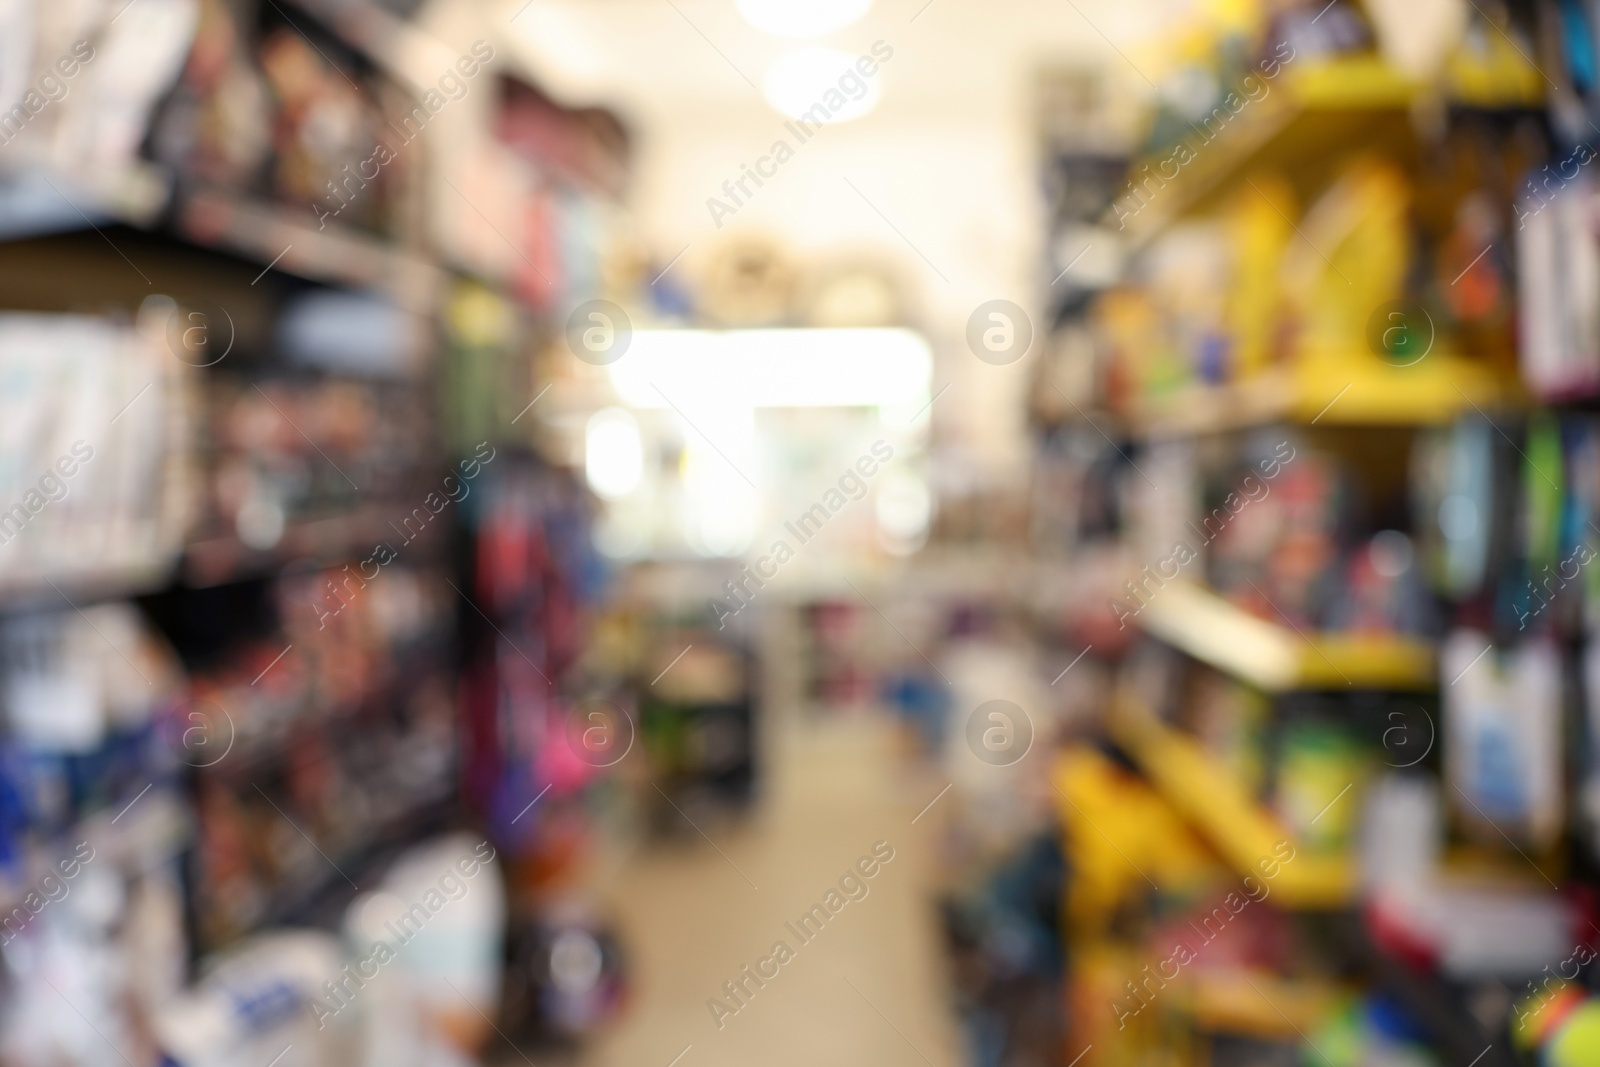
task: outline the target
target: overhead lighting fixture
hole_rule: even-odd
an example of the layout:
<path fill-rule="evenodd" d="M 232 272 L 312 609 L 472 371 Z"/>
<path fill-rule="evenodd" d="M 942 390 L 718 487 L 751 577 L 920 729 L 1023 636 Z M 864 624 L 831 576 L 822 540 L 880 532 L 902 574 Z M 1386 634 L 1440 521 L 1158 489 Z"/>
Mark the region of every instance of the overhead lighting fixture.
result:
<path fill-rule="evenodd" d="M 836 49 L 809 47 L 786 54 L 773 63 L 763 78 L 763 95 L 770 106 L 791 119 L 825 123 L 840 123 L 865 115 L 876 106 L 881 95 L 880 75 L 865 77 L 856 67 L 859 56 Z"/>
<path fill-rule="evenodd" d="M 842 29 L 860 20 L 872 8 L 872 0 L 737 0 L 736 5 L 741 15 L 755 28 L 777 36 L 802 39 L 816 37 Z"/>

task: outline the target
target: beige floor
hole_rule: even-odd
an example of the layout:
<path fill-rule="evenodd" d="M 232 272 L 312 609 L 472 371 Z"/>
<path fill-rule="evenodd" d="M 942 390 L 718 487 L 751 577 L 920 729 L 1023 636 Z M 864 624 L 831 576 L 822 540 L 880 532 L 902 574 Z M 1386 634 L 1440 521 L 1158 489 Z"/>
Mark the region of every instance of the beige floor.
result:
<path fill-rule="evenodd" d="M 894 752 L 892 732 L 881 723 L 861 719 L 789 732 L 769 747 L 769 783 L 763 806 L 751 822 L 739 828 L 707 829 L 716 847 L 700 839 L 679 849 L 645 849 L 630 859 L 614 884 L 612 903 L 631 952 L 635 1002 L 617 1027 L 589 1045 L 583 1067 L 670 1067 L 869 1065 L 873 1067 L 946 1067 L 960 1062 L 948 1000 L 932 894 L 932 867 L 940 830 L 939 805 L 911 824 L 944 783 L 908 772 Z M 841 875 L 880 840 L 893 847 L 895 856 L 870 882 L 868 896 L 844 906 L 806 946 L 785 928 L 836 885 Z M 780 938 L 798 951 L 720 1030 L 706 1004 L 747 964 L 754 966 Z"/>

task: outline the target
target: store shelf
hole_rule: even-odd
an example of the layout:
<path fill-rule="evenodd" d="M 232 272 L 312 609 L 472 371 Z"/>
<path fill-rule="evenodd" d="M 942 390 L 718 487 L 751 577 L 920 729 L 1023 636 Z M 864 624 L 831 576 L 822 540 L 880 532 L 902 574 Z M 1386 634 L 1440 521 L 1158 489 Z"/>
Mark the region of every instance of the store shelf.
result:
<path fill-rule="evenodd" d="M 250 547 L 233 534 L 193 538 L 186 547 L 182 573 L 192 586 L 206 587 L 274 573 L 287 563 L 309 559 L 325 565 L 352 562 L 370 557 L 380 542 L 403 548 L 408 544 L 387 516 L 392 513 L 404 515 L 404 509 L 396 508 L 390 513 L 377 506 L 367 506 L 345 513 L 288 523 L 276 544 L 269 548 Z M 438 542 L 438 536 L 424 527 L 410 553 L 430 551 Z"/>
<path fill-rule="evenodd" d="M 259 910 L 247 921 L 217 936 L 221 931 L 201 931 L 197 950 L 218 949 L 253 932 L 289 926 L 311 926 L 339 921 L 357 893 L 347 875 L 358 885 L 376 883 L 408 846 L 427 831 L 442 832 L 462 817 L 457 801 L 422 795 L 412 799 L 408 806 L 391 811 L 362 843 L 332 850 L 332 855 L 305 873 L 267 891 L 257 905 Z"/>
<path fill-rule="evenodd" d="M 170 180 L 160 167 L 140 160 L 123 170 L 103 175 L 63 175 L 38 166 L 0 175 L 0 240 L 14 240 L 55 232 L 79 230 L 85 225 L 120 223 L 141 228 L 153 225 L 170 197 Z"/>
<path fill-rule="evenodd" d="M 418 96 L 435 87 L 436 80 L 451 69 L 458 55 L 448 45 L 370 0 L 293 0 L 295 6 L 327 27 L 346 45 L 389 75 L 401 81 Z"/>
<path fill-rule="evenodd" d="M 1191 386 L 1163 397 L 1141 400 L 1134 405 L 1129 420 L 1136 434 L 1149 437 L 1167 437 L 1222 432 L 1283 421 L 1329 426 L 1423 426 L 1447 423 L 1464 411 L 1498 405 L 1508 397 L 1508 389 L 1486 366 L 1455 356 L 1435 353 L 1410 366 L 1395 366 L 1367 351 L 1338 356 L 1306 356 L 1289 368 L 1268 372 L 1235 384 Z"/>
<path fill-rule="evenodd" d="M 1233 775 L 1209 756 L 1198 743 L 1159 722 L 1147 712 L 1125 701 L 1112 718 L 1111 731 L 1163 796 L 1193 826 L 1241 876 L 1262 877 L 1261 862 L 1273 860 L 1282 842 L 1294 843 L 1293 834 L 1272 814 L 1263 808 Z M 1354 899 L 1355 884 L 1353 866 L 1339 857 L 1315 854 L 1298 844 L 1292 860 L 1279 864 L 1272 885 L 1273 896 L 1285 907 L 1312 909 L 1340 908 Z"/>
<path fill-rule="evenodd" d="M 1262 81 L 1267 93 L 1246 103 L 1220 132 L 1208 129 L 1189 139 L 1193 156 L 1141 209 L 1125 220 L 1130 246 L 1143 246 L 1178 220 L 1213 204 L 1219 194 L 1234 188 L 1253 170 L 1291 170 L 1308 165 L 1324 168 L 1328 160 L 1349 151 L 1394 147 L 1401 150 L 1414 139 L 1409 112 L 1423 97 L 1439 96 L 1439 90 L 1409 81 L 1375 55 L 1316 61 L 1301 59 L 1282 64 L 1278 78 Z M 1441 95 L 1445 101 L 1486 109 L 1523 108 L 1540 104 L 1543 85 L 1532 66 L 1500 81 L 1469 71 L 1455 72 Z M 1147 161 L 1156 172 L 1156 164 L 1171 157 L 1171 146 Z"/>
<path fill-rule="evenodd" d="M 1304 634 L 1253 616 L 1211 592 L 1189 582 L 1173 581 L 1157 590 L 1135 619 L 1143 629 L 1208 665 L 1269 692 L 1303 689 L 1344 688 L 1419 690 L 1432 688 L 1437 683 L 1432 645 L 1405 637 L 1326 633 Z"/>
<path fill-rule="evenodd" d="M 177 237 L 203 247 L 243 256 L 261 265 L 315 281 L 359 288 L 380 288 L 403 306 L 422 313 L 430 310 L 445 274 L 431 259 L 415 251 L 402 249 L 392 240 L 325 220 L 321 226 L 311 207 L 301 209 L 214 192 L 190 192 L 173 196 L 173 224 Z M 169 198 L 169 181 L 157 166 L 142 163 L 119 174 L 92 181 L 34 170 L 16 175 L 0 187 L 0 241 L 113 224 L 145 230 L 159 229 L 160 215 Z"/>
<path fill-rule="evenodd" d="M 0 584 L 0 610 L 8 611 L 59 608 L 64 600 L 78 607 L 114 600 L 127 599 L 155 592 L 171 583 L 175 561 L 163 558 L 144 565 L 77 570 L 53 574 L 40 571 L 18 576 L 15 580 Z"/>
<path fill-rule="evenodd" d="M 424 312 L 431 306 L 443 273 L 427 258 L 397 248 L 393 242 L 334 224 L 319 225 L 311 208 L 298 211 L 270 203 L 242 200 L 216 193 L 196 193 L 183 197 L 176 213 L 177 227 L 182 236 L 208 247 L 223 248 L 279 270 L 312 280 L 357 287 L 382 287 L 406 307 Z"/>
<path fill-rule="evenodd" d="M 1248 1034 L 1262 1039 L 1294 1041 L 1318 1026 L 1342 995 L 1339 987 L 1328 981 L 1289 979 L 1260 969 L 1226 969 L 1209 971 L 1185 985 L 1181 1001 L 1203 1031 Z"/>
<path fill-rule="evenodd" d="M 1404 76 L 1375 53 L 1352 55 L 1307 63 L 1289 63 L 1284 66 L 1283 89 L 1290 103 L 1302 111 L 1352 109 L 1399 109 L 1409 107 L 1421 94 L 1424 87 Z"/>
<path fill-rule="evenodd" d="M 1278 167 L 1315 151 L 1317 158 L 1326 159 L 1332 146 L 1370 144 L 1406 137 L 1405 110 L 1415 90 L 1383 68 L 1358 59 L 1311 65 L 1286 65 L 1276 79 L 1264 82 L 1267 94 L 1246 104 L 1219 132 L 1208 128 L 1187 139 L 1194 156 L 1125 222 L 1131 246 L 1145 245 L 1178 220 L 1212 203 L 1218 194 L 1231 188 L 1251 171 Z M 1172 155 L 1169 147 L 1148 161 L 1154 174 L 1167 174 L 1156 165 Z M 1134 166 L 1133 174 L 1143 173 L 1143 165 Z"/>
<path fill-rule="evenodd" d="M 1093 747 L 1072 745 L 1055 754 L 1051 784 L 1059 800 L 1058 819 L 1065 836 L 1063 848 L 1075 873 L 1068 895 L 1068 921 L 1086 936 L 1096 936 L 1129 893 L 1140 894 L 1154 885 L 1177 897 L 1190 897 L 1214 887 L 1219 865 L 1212 851 L 1174 807 L 1147 780 Z"/>

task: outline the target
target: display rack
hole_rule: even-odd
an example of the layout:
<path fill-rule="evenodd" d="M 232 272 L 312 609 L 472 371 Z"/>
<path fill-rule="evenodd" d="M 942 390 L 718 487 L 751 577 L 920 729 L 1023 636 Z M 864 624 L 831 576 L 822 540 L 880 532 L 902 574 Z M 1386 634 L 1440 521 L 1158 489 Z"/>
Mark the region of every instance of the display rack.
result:
<path fill-rule="evenodd" d="M 1430 642 L 1401 636 L 1328 633 L 1307 634 L 1254 616 L 1190 582 L 1177 582 L 1165 586 L 1137 617 L 1138 624 L 1148 632 L 1205 663 L 1268 692 L 1345 688 L 1395 690 L 1431 690 L 1437 685 L 1434 649 Z"/>
<path fill-rule="evenodd" d="M 403 306 L 426 313 L 438 299 L 445 275 L 435 260 L 380 237 L 361 234 L 335 222 L 318 225 L 311 212 L 295 212 L 284 207 L 211 192 L 198 192 L 181 196 L 175 208 L 176 228 L 184 237 L 203 246 L 232 252 L 286 273 L 336 285 L 379 289 L 389 293 Z"/>
<path fill-rule="evenodd" d="M 1217 198 L 1250 174 L 1268 167 L 1303 173 L 1353 150 L 1384 148 L 1408 154 L 1415 149 L 1407 113 L 1420 102 L 1435 99 L 1439 104 L 1494 109 L 1536 108 L 1545 100 L 1545 82 L 1531 64 L 1486 78 L 1458 72 L 1442 90 L 1409 80 L 1377 56 L 1361 55 L 1328 59 L 1290 60 L 1282 64 L 1276 78 L 1267 79 L 1264 96 L 1247 104 L 1248 111 L 1238 123 L 1215 134 L 1195 129 L 1203 144 L 1194 159 L 1146 209 L 1141 209 L 1127 221 L 1128 241 L 1134 249 L 1142 248 L 1175 222 L 1216 206 Z M 1137 161 L 1130 170 L 1130 182 L 1148 180 L 1156 159 Z"/>
<path fill-rule="evenodd" d="M 1110 720 L 1111 735 L 1128 750 L 1160 793 L 1209 841 L 1240 876 L 1260 877 L 1258 864 L 1282 842 L 1293 842 L 1294 835 L 1239 782 L 1236 776 L 1207 755 L 1197 743 L 1163 724 L 1130 701 Z M 1275 877 L 1274 888 L 1283 906 L 1295 908 L 1333 908 L 1349 904 L 1353 898 L 1354 874 L 1351 864 L 1343 858 L 1301 853 Z"/>
<path fill-rule="evenodd" d="M 1439 878 L 1484 888 L 1577 881 L 1552 855 L 1584 853 L 1572 796 L 1562 801 L 1577 824 L 1551 848 L 1506 847 L 1507 831 L 1485 820 L 1474 846 L 1460 845 L 1460 769 L 1444 763 L 1464 660 L 1446 669 L 1447 626 L 1483 627 L 1497 649 L 1518 644 L 1504 607 L 1512 581 L 1467 603 L 1439 601 L 1441 519 L 1406 493 L 1439 472 L 1439 443 L 1465 426 L 1488 431 L 1480 475 L 1499 486 L 1549 469 L 1518 438 L 1531 393 L 1509 313 L 1457 300 L 1470 277 L 1500 279 L 1493 308 L 1515 305 L 1511 236 L 1503 223 L 1477 243 L 1450 212 L 1468 185 L 1481 216 L 1509 220 L 1522 175 L 1505 181 L 1486 164 L 1460 185 L 1441 178 L 1440 147 L 1455 124 L 1484 159 L 1516 150 L 1540 123 L 1548 82 L 1506 23 L 1475 19 L 1470 39 L 1427 84 L 1402 75 L 1372 50 L 1282 59 L 1283 43 L 1330 9 L 1317 6 L 1259 26 L 1258 57 L 1280 41 L 1275 74 L 1231 57 L 1215 64 L 1225 88 L 1252 74 L 1252 97 L 1203 132 L 1163 103 L 1157 148 L 1134 153 L 1124 178 L 1062 197 L 1057 251 L 1099 238 L 1119 241 L 1128 258 L 1118 280 L 1084 281 L 1061 304 L 1035 389 L 1044 477 L 1055 552 L 1145 571 L 1127 586 L 1081 574 L 1054 623 L 1062 666 L 1081 650 L 1108 671 L 1090 741 L 1060 751 L 1052 770 L 1068 876 L 1063 947 L 1069 1036 L 1061 1060 L 1104 1065 L 1319 1061 L 1334 1020 L 1389 997 L 1411 1021 L 1410 1042 L 1466 1059 L 1504 1045 L 1506 1022 L 1469 1019 L 1466 988 L 1411 957 L 1402 937 L 1370 917 L 1388 877 L 1366 826 L 1378 788 L 1437 790 L 1453 839 L 1423 865 L 1421 895 Z M 1292 847 L 1293 862 L 1271 865 L 1269 908 L 1283 920 L 1172 976 L 1149 966 L 1224 894 L 1266 885 L 1261 862 Z M 1400 238 L 1329 221 L 1354 202 L 1361 166 L 1372 183 L 1389 182 Z M 1386 241 L 1416 258 L 1404 283 L 1364 303 L 1347 298 L 1367 280 L 1351 267 Z M 1409 569 L 1417 615 L 1351 610 L 1347 586 Z M 1306 561 L 1321 551 L 1344 563 L 1377 548 L 1335 522 L 1390 533 L 1406 557 L 1315 571 Z M 1281 482 L 1261 443 L 1280 440 L 1322 459 Z M 1362 316 L 1398 309 L 1409 334 L 1399 351 L 1385 351 Z M 1148 551 L 1173 537 L 1204 546 L 1176 580 Z M 1339 494 L 1343 512 L 1307 520 L 1310 495 Z M 1293 537 L 1302 555 L 1246 555 L 1267 539 Z M 1241 271 L 1251 304 L 1206 276 L 1220 270 Z M 1300 263 L 1266 283 L 1252 254 Z M 1308 949 L 1299 938 L 1332 932 L 1348 953 Z M 1052 169 L 1076 175 L 1071 139 L 1061 137 Z M 1285 575 L 1290 601 L 1249 586 Z M 1369 26 L 1355 4 L 1327 16 Z M 1423 187 L 1440 192 L 1445 203 L 1403 199 Z M 1493 519 L 1496 553 L 1512 520 Z"/>
<path fill-rule="evenodd" d="M 150 1013 L 170 1009 L 219 954 L 260 942 L 288 926 L 336 928 L 355 893 L 373 888 L 396 856 L 423 838 L 470 822 L 459 799 L 453 718 L 455 616 L 467 609 L 450 590 L 452 515 L 432 523 L 385 576 L 391 594 L 345 584 L 344 617 L 323 630 L 311 619 L 313 583 L 368 557 L 453 466 L 442 437 L 436 311 L 454 275 L 417 244 L 328 219 L 247 186 L 229 188 L 139 157 L 122 169 L 79 179 L 34 168 L 8 174 L 0 211 L 0 264 L 8 319 L 57 320 L 85 307 L 175 383 L 151 390 L 142 376 L 110 400 L 97 426 L 126 430 L 146 414 L 173 430 L 171 487 L 183 503 L 177 538 L 159 560 L 109 571 L 38 572 L 30 584 L 0 591 L 0 624 L 9 645 L 0 669 L 8 683 L 31 666 L 18 641 L 72 651 L 77 645 L 50 635 L 78 624 L 82 646 L 130 675 L 106 678 L 108 698 L 120 708 L 149 686 L 152 706 L 137 722 L 108 721 L 101 739 L 33 753 L 13 730 L 0 730 L 0 836 L 23 849 L 0 874 L 5 915 L 18 905 L 40 858 L 87 836 L 97 846 L 96 869 L 118 874 L 116 910 L 147 899 L 154 886 L 180 910 L 159 945 L 139 949 L 137 996 L 70 996 L 79 1016 L 129 1062 L 173 1062 L 152 1049 Z M 409 313 L 414 347 L 375 373 L 298 361 L 279 331 L 286 307 L 304 296 L 351 296 Z M 363 440 L 363 417 L 386 416 L 416 444 L 384 455 L 394 477 L 346 491 L 335 469 Z M 156 496 L 141 451 L 107 448 L 103 428 L 89 472 L 116 465 L 124 479 L 111 492 Z M 281 509 L 247 531 L 224 504 L 242 483 L 280 494 Z M 9 785 L 56 789 L 47 774 L 72 783 L 66 805 L 24 795 L 20 830 Z M 84 474 L 53 508 L 90 505 Z M 97 687 L 97 673 L 68 660 L 61 675 Z M 243 427 L 223 396 L 254 403 L 253 424 Z M 65 376 L 44 383 L 69 397 L 84 384 Z M 248 387 L 294 391 L 304 410 Z M 106 924 L 130 929 L 149 918 L 107 913 Z M 9 973 L 0 999 L 33 992 Z M 314 18 L 296 12 L 297 30 L 327 34 Z M 43 956 L 53 969 L 69 964 L 53 943 Z M 138 620 L 131 640 L 107 624 Z M 61 912 L 34 920 L 31 938 Z M 347 77 L 380 77 L 351 65 Z M 155 122 L 171 99 L 151 104 Z M 339 493 L 316 490 L 332 478 Z"/>
<path fill-rule="evenodd" d="M 1517 399 L 1515 386 L 1481 364 L 1445 354 L 1431 355 L 1407 367 L 1387 363 L 1371 352 L 1360 352 L 1345 358 L 1312 358 L 1295 361 L 1293 368 L 1271 370 L 1236 384 L 1192 386 L 1165 397 L 1139 399 L 1129 417 L 1137 434 L 1153 439 L 1226 432 L 1283 422 L 1334 427 L 1392 426 L 1411 427 L 1445 424 L 1465 411 L 1494 409 Z"/>

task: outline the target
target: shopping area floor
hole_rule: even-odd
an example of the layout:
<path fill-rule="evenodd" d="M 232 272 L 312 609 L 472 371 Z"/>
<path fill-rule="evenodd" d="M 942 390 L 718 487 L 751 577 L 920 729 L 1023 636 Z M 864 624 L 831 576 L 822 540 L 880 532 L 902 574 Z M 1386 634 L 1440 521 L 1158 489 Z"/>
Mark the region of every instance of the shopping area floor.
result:
<path fill-rule="evenodd" d="M 860 717 L 811 723 L 785 730 L 768 746 L 768 787 L 761 807 L 745 825 L 709 831 L 715 847 L 699 836 L 680 849 L 646 849 L 632 856 L 613 880 L 611 904 L 627 939 L 634 983 L 633 1003 L 618 1025 L 585 1048 L 581 1067 L 680 1067 L 852 1065 L 946 1067 L 959 1061 L 931 886 L 941 823 L 939 803 L 918 816 L 945 783 L 907 768 L 886 722 Z M 880 841 L 893 848 L 893 858 L 870 879 L 866 897 L 848 903 L 804 946 L 789 929 Z M 748 965 L 754 968 L 779 939 L 797 951 L 737 1014 L 714 1023 L 707 1002 Z"/>

